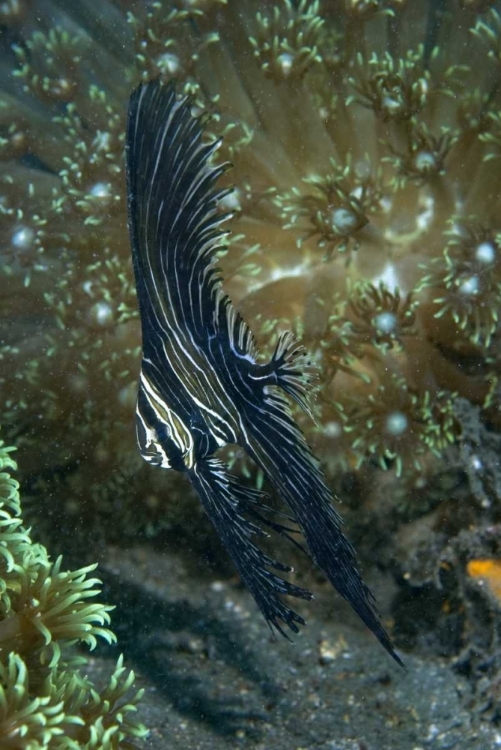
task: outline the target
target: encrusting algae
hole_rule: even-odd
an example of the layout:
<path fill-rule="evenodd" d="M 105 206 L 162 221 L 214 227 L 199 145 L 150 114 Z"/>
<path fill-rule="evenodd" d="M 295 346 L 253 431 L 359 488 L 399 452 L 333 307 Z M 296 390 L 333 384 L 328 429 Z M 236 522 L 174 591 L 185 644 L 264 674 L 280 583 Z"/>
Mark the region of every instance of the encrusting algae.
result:
<path fill-rule="evenodd" d="M 125 671 L 121 655 L 107 685 L 99 691 L 84 674 L 86 659 L 72 652 L 71 645 L 84 642 L 92 651 L 100 638 L 111 644 L 117 640 L 109 627 L 111 606 L 88 602 L 99 594 L 99 580 L 90 576 L 96 564 L 72 572 L 62 569 L 62 558 L 51 564 L 45 547 L 32 541 L 22 521 L 18 482 L 11 475 L 18 468 L 11 456 L 12 450 L 0 442 L 0 746 L 6 750 L 116 750 L 135 748 L 134 740 L 146 736 L 146 729 L 133 717 L 142 691 L 133 691 L 134 673 Z"/>
<path fill-rule="evenodd" d="M 465 450 L 465 409 L 457 409 L 458 397 L 471 405 L 482 429 L 500 426 L 499 294 L 501 290 L 500 161 L 501 3 L 496 0 L 422 0 L 284 0 L 275 4 L 255 1 L 101 2 L 97 14 L 91 2 L 23 0 L 1 5 L 0 120 L 0 237 L 5 288 L 1 323 L 1 375 L 6 435 L 20 446 L 33 509 L 37 493 L 50 491 L 54 507 L 111 536 L 166 521 L 180 504 L 177 484 L 141 465 L 134 446 L 133 416 L 140 355 L 139 325 L 128 249 L 123 155 L 126 100 L 137 83 L 158 76 L 195 97 L 194 111 L 211 114 L 208 130 L 225 139 L 217 157 L 234 165 L 226 180 L 236 187 L 221 207 L 234 212 L 229 245 L 219 258 L 225 288 L 261 343 L 274 347 L 282 330 L 294 330 L 317 364 L 315 423 L 295 414 L 330 481 L 355 487 L 359 536 L 373 526 L 383 485 L 392 509 L 384 505 L 389 550 L 402 518 L 417 518 L 441 507 L 435 522 L 453 535 L 484 521 L 457 513 L 448 491 L 428 492 L 448 461 Z M 499 521 L 500 496 L 490 493 L 488 506 L 474 505 L 491 526 Z M 262 479 L 236 450 L 231 457 L 236 469 L 260 485 Z M 482 455 L 465 469 L 469 479 L 489 483 Z M 381 566 L 390 567 L 378 544 L 370 542 Z"/>

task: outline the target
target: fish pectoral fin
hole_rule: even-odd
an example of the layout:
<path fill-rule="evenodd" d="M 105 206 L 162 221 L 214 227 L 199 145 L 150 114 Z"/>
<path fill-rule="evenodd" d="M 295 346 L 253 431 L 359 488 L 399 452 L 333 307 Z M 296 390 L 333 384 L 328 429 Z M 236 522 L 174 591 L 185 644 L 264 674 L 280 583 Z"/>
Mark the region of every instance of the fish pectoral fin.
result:
<path fill-rule="evenodd" d="M 287 394 L 313 419 L 310 401 L 312 392 L 311 388 L 315 374 L 315 369 L 304 346 L 299 343 L 291 332 L 285 332 L 280 335 L 270 363 L 270 367 L 276 376 L 276 385 Z"/>
<path fill-rule="evenodd" d="M 305 625 L 304 619 L 281 600 L 280 595 L 286 595 L 308 600 L 313 598 L 311 592 L 297 586 L 275 574 L 272 569 L 285 573 L 291 572 L 291 568 L 266 555 L 255 543 L 253 537 L 267 536 L 262 528 L 245 517 L 245 513 L 253 515 L 256 520 L 262 520 L 254 508 L 259 504 L 262 493 L 246 487 L 227 471 L 227 467 L 218 459 L 212 457 L 198 461 L 188 473 L 206 512 L 227 549 L 241 577 L 253 596 L 262 613 L 272 629 L 287 637 L 280 623 L 284 623 L 294 632 L 298 632 L 298 625 Z"/>

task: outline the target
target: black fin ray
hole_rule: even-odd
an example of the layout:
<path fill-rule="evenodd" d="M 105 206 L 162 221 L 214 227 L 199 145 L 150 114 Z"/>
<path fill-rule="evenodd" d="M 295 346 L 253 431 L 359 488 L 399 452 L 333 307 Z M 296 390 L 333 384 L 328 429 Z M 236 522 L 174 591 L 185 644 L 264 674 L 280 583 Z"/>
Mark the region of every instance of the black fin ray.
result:
<path fill-rule="evenodd" d="M 191 112 L 192 103 L 188 97 L 178 99 L 173 84 L 164 87 L 156 80 L 140 86 L 131 96 L 128 114 L 126 146 L 127 152 L 128 206 L 134 268 L 142 311 L 149 306 L 160 324 L 167 318 L 167 325 L 183 338 L 205 341 L 208 327 L 215 324 L 215 293 L 220 284 L 219 278 L 213 274 L 213 263 L 222 238 L 226 233 L 219 227 L 232 214 L 218 211 L 218 203 L 228 193 L 228 189 L 217 189 L 214 185 L 229 165 L 211 166 L 210 160 L 218 146 L 218 142 L 206 144 L 202 141 L 204 118 L 195 118 Z"/>
<path fill-rule="evenodd" d="M 341 519 L 331 503 L 331 495 L 323 480 L 321 472 L 301 432 L 284 408 L 280 399 L 269 398 L 267 410 L 257 410 L 247 416 L 246 425 L 251 442 L 246 448 L 251 456 L 270 479 L 279 495 L 287 504 L 302 530 L 311 559 L 322 569 L 333 586 L 348 602 L 396 662 L 403 666 L 393 647 L 392 642 L 381 623 L 373 594 L 362 580 L 353 547 L 343 533 Z"/>
<path fill-rule="evenodd" d="M 219 288 L 216 301 L 216 309 L 217 327 L 220 332 L 227 332 L 228 342 L 231 349 L 237 352 L 241 355 L 250 357 L 254 362 L 258 356 L 258 347 L 253 333 L 241 315 L 235 308 L 230 298 Z"/>
<path fill-rule="evenodd" d="M 277 379 L 277 385 L 286 393 L 313 419 L 310 401 L 311 397 L 311 383 L 315 370 L 306 350 L 290 331 L 280 335 L 270 364 L 273 368 Z"/>
<path fill-rule="evenodd" d="M 269 513 L 284 518 L 293 523 L 296 523 L 294 517 L 289 514 L 284 513 L 264 503 L 263 499 L 266 495 L 262 492 L 258 492 L 255 499 L 249 496 L 242 499 L 248 514 L 264 525 L 285 538 L 304 554 L 309 555 L 304 547 L 290 534 L 295 534 L 300 533 L 300 529 L 287 526 L 264 516 L 262 512 Z"/>
<path fill-rule="evenodd" d="M 240 484 L 237 479 L 228 472 L 224 464 L 216 458 L 206 458 L 196 463 L 188 473 L 206 511 L 228 551 L 241 577 L 253 596 L 257 604 L 271 628 L 286 636 L 279 622 L 285 623 L 293 632 L 298 632 L 298 625 L 305 625 L 304 620 L 281 600 L 280 596 L 286 595 L 309 600 L 313 598 L 310 592 L 283 579 L 267 568 L 272 568 L 281 572 L 290 572 L 291 568 L 269 557 L 254 544 L 252 537 L 265 535 L 264 531 L 244 517 L 243 512 L 247 503 L 254 504 L 261 494 Z"/>

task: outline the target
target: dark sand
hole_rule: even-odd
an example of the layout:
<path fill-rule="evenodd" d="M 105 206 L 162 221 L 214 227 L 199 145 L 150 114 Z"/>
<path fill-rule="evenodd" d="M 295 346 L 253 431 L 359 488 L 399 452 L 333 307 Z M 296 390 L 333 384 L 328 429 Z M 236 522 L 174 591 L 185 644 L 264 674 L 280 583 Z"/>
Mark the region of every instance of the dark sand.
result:
<path fill-rule="evenodd" d="M 108 550 L 100 571 L 105 583 L 105 600 L 117 604 L 112 625 L 119 638 L 119 646 L 92 659 L 90 669 L 94 679 L 111 668 L 112 660 L 123 650 L 127 665 L 137 672 L 136 686 L 146 688 L 139 715 L 152 732 L 144 745 L 153 750 L 201 750 L 235 748 L 262 750 L 426 750 L 432 749 L 491 750 L 501 746 L 501 730 L 488 723 L 476 723 L 466 707 L 471 690 L 466 680 L 455 674 L 448 662 L 400 652 L 409 671 L 401 670 L 326 586 L 315 587 L 316 600 L 299 608 L 309 625 L 290 643 L 284 639 L 274 640 L 249 594 L 234 580 L 220 581 L 188 572 L 179 558 L 138 546 L 130 552 Z M 375 588 L 383 605 L 386 601 L 383 584 Z"/>

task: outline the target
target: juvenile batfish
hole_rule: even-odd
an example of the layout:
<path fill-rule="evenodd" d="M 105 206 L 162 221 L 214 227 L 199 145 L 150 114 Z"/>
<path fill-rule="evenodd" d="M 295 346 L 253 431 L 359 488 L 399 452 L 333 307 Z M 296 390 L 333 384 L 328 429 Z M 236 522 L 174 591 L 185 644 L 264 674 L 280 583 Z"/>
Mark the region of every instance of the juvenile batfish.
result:
<path fill-rule="evenodd" d="M 136 414 L 137 437 L 142 457 L 152 465 L 186 473 L 241 576 L 270 626 L 284 635 L 283 623 L 296 633 L 304 620 L 283 601 L 282 594 L 309 600 L 313 595 L 278 575 L 292 570 L 261 551 L 255 541 L 264 534 L 263 525 L 289 537 L 290 529 L 263 515 L 263 494 L 242 484 L 215 455 L 219 447 L 237 443 L 263 471 L 285 503 L 304 536 L 309 555 L 398 663 L 402 664 L 380 622 L 373 595 L 363 581 L 357 567 L 354 550 L 341 531 L 341 519 L 331 504 L 331 495 L 305 439 L 289 413 L 286 395 L 307 409 L 306 354 L 290 333 L 282 334 L 268 363 L 259 363 L 252 333 L 222 290 L 220 278 L 214 264 L 224 232 L 219 228 L 228 215 L 220 212 L 217 206 L 229 191 L 216 188 L 216 183 L 228 165 L 214 166 L 210 160 L 220 143 L 203 143 L 203 120 L 192 115 L 190 99 L 177 97 L 173 85 L 164 86 L 155 81 L 141 85 L 130 97 L 126 141 L 129 225 L 142 331 L 142 358 Z"/>

